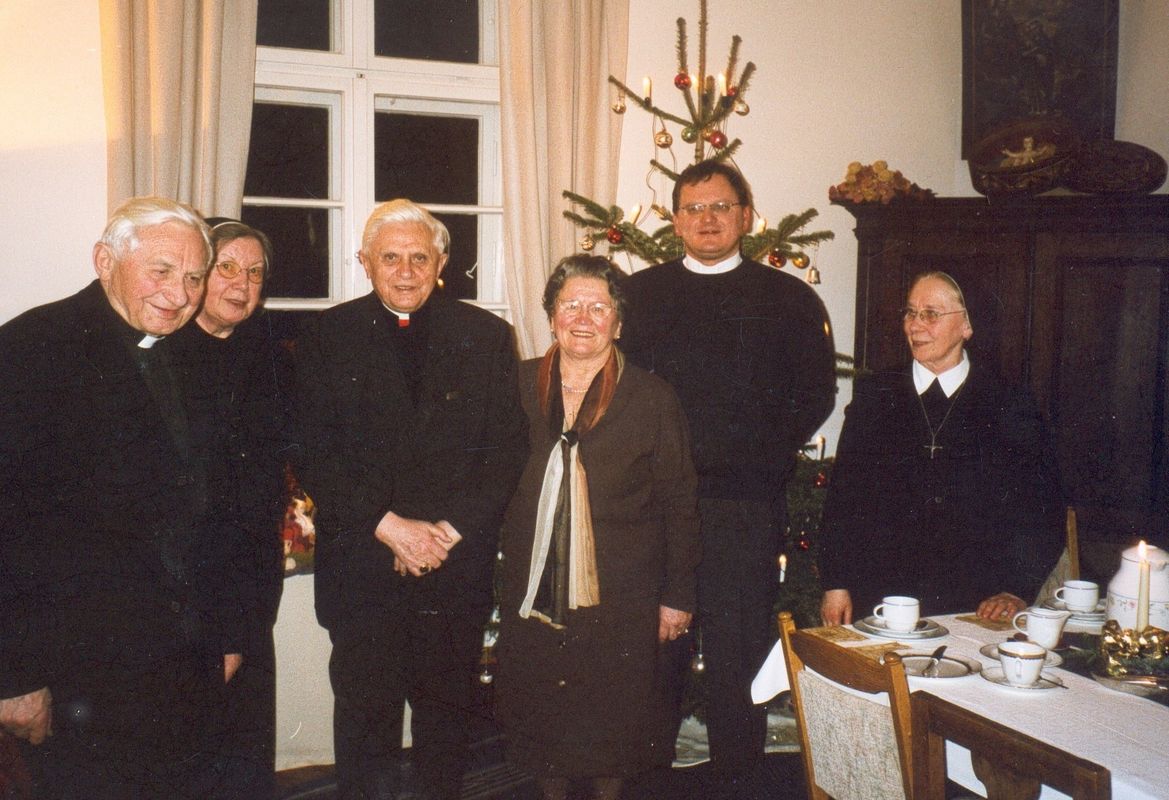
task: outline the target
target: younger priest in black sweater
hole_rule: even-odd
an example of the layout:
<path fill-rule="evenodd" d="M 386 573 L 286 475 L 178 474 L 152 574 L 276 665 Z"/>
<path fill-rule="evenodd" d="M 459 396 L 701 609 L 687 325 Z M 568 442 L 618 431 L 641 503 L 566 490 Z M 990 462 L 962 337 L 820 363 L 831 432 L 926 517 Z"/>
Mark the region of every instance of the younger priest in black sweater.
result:
<path fill-rule="evenodd" d="M 799 450 L 831 412 L 835 395 L 834 348 L 827 314 L 817 295 L 803 281 L 742 257 L 739 240 L 750 229 L 753 207 L 750 189 L 740 172 L 723 163 L 707 161 L 687 167 L 676 182 L 673 199 L 676 231 L 685 244 L 686 257 L 634 273 L 629 283 L 631 313 L 625 323 L 621 344 L 631 361 L 665 378 L 676 390 L 688 418 L 699 485 L 703 556 L 700 567 L 697 624 L 701 631 L 708 691 L 707 724 L 711 757 L 721 788 L 751 797 L 750 770 L 763 753 L 766 722 L 764 711 L 752 705 L 748 689 L 774 638 L 773 603 L 777 583 L 776 562 L 786 521 L 785 484 Z"/>

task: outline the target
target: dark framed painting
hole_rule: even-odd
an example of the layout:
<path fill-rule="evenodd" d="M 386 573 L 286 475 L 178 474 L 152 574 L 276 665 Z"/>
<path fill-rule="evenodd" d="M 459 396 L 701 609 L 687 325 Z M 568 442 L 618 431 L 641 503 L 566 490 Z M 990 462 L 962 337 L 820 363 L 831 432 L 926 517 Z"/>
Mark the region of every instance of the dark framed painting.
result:
<path fill-rule="evenodd" d="M 1118 0 L 962 0 L 963 24 L 963 100 L 962 157 L 968 159 L 975 143 L 1003 126 L 1023 120 L 1056 117 L 1070 123 L 1083 141 L 1113 138 L 1115 124 L 1116 74 L 1118 39 Z"/>

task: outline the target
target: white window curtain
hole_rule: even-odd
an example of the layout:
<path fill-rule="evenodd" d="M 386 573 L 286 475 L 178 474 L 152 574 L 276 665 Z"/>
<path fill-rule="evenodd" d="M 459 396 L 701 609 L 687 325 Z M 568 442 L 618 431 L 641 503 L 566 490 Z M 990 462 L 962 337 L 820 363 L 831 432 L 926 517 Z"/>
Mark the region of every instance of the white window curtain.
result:
<path fill-rule="evenodd" d="M 561 214 L 570 204 L 560 195 L 566 188 L 608 205 L 615 202 L 622 117 L 609 111 L 613 92 L 607 76 L 624 77 L 627 63 L 628 0 L 507 0 L 501 20 L 501 90 L 504 221 L 504 247 L 507 287 L 521 353 L 527 358 L 544 353 L 551 341 L 548 321 L 540 300 L 548 274 L 560 259 L 577 251 L 581 233 Z"/>
<path fill-rule="evenodd" d="M 103 76 L 108 138 L 108 200 L 111 211 L 130 196 L 158 195 L 189 203 L 204 214 L 236 217 L 240 214 L 250 131 L 255 63 L 255 37 L 258 0 L 100 0 Z"/>

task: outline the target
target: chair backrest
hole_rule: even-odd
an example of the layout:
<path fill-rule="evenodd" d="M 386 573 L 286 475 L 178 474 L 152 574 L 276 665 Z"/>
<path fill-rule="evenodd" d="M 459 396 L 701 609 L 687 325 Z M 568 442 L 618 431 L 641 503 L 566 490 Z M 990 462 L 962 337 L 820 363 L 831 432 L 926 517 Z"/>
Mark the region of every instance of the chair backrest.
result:
<path fill-rule="evenodd" d="M 946 757 L 945 744 L 947 739 L 970 750 L 975 773 L 986 787 L 988 800 L 1033 800 L 1039 796 L 1043 784 L 1070 795 L 1075 800 L 1111 800 L 1111 777 L 1108 769 L 1014 730 L 926 692 L 916 692 L 912 701 L 918 750 L 915 757 L 919 772 L 918 796 L 924 800 L 942 800 L 945 796 Z"/>
<path fill-rule="evenodd" d="M 809 797 L 813 800 L 843 800 L 897 797 L 914 798 L 915 785 L 911 732 L 912 712 L 904 666 L 896 653 L 887 653 L 882 664 L 812 633 L 796 629 L 790 611 L 779 614 L 779 624 L 796 714 Z M 887 695 L 888 704 L 854 694 L 841 687 L 864 693 Z"/>
<path fill-rule="evenodd" d="M 1054 599 L 1054 593 L 1065 581 L 1079 579 L 1081 575 L 1080 549 L 1076 509 L 1069 505 L 1066 509 L 1065 537 L 1065 547 L 1056 563 L 1042 585 L 1033 604 L 1040 605 Z"/>

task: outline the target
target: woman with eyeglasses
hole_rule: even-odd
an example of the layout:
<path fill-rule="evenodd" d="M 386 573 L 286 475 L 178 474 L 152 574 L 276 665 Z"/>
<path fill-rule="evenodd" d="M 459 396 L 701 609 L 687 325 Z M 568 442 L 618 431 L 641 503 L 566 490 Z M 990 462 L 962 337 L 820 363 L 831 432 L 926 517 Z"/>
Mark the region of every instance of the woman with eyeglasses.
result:
<path fill-rule="evenodd" d="M 963 292 L 951 275 L 928 271 L 914 278 L 900 319 L 911 360 L 904 368 L 858 376 L 846 414 L 826 499 L 819 562 L 823 596 L 820 614 L 825 624 L 845 624 L 867 617 L 883 595 L 907 595 L 920 599 L 922 615 L 974 611 L 982 618 L 1008 620 L 1033 600 L 1060 552 L 1064 511 L 1053 456 L 1037 408 L 1027 392 L 1000 379 L 985 358 L 972 359 L 965 346 L 975 331 Z"/>
<path fill-rule="evenodd" d="M 272 260 L 272 246 L 264 233 L 235 219 L 209 218 L 215 257 L 207 275 L 204 301 L 196 319 L 174 334 L 177 353 L 198 402 L 211 404 L 226 434 L 227 446 L 220 469 L 225 469 L 229 495 L 222 500 L 232 507 L 233 533 L 241 534 L 237 567 L 241 599 L 249 625 L 243 645 L 243 664 L 228 687 L 227 707 L 222 720 L 222 766 L 225 784 L 234 785 L 244 796 L 266 799 L 275 794 L 275 661 L 272 631 L 282 590 L 283 552 L 280 530 L 283 517 L 284 467 L 289 457 L 291 408 L 290 396 L 291 358 L 278 339 L 270 317 L 260 308 L 264 285 Z"/>
<path fill-rule="evenodd" d="M 521 365 L 521 396 L 530 421 L 530 458 L 510 507 L 502 535 L 503 572 L 496 707 L 508 739 L 508 758 L 535 776 L 546 799 L 566 798 L 573 783 L 583 783 L 592 798 L 618 798 L 625 778 L 672 762 L 677 712 L 663 682 L 662 644 L 686 633 L 694 607 L 699 550 L 694 475 L 684 414 L 672 389 L 662 380 L 626 362 L 616 344 L 626 312 L 625 275 L 604 257 L 579 255 L 563 259 L 549 278 L 542 298 L 555 342 L 545 355 Z"/>

